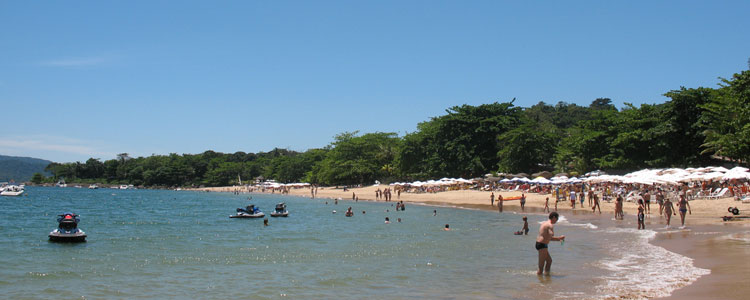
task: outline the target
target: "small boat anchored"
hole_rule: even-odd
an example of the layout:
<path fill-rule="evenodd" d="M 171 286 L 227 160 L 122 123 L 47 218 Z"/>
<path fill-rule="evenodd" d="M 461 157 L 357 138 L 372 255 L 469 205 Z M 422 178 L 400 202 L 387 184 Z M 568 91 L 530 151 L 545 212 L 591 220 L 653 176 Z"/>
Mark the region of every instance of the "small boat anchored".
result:
<path fill-rule="evenodd" d="M 265 214 L 258 208 L 254 205 L 249 205 L 244 208 L 237 208 L 236 211 L 237 211 L 236 215 L 231 215 L 228 217 L 233 218 L 261 218 L 265 216 Z"/>
<path fill-rule="evenodd" d="M 289 213 L 287 209 L 286 208 L 286 204 L 282 202 L 276 205 L 274 212 L 270 213 L 271 217 L 288 217 Z"/>
<path fill-rule="evenodd" d="M 58 220 L 58 228 L 53 230 L 49 235 L 49 240 L 53 242 L 84 242 L 87 236 L 85 232 L 77 228 L 77 224 L 80 222 L 79 216 L 73 213 L 65 212 L 67 213 L 60 214 Z"/>
<path fill-rule="evenodd" d="M 19 196 L 24 193 L 24 188 L 21 186 L 11 185 L 10 185 L 3 187 L 0 191 L 0 196 Z"/>

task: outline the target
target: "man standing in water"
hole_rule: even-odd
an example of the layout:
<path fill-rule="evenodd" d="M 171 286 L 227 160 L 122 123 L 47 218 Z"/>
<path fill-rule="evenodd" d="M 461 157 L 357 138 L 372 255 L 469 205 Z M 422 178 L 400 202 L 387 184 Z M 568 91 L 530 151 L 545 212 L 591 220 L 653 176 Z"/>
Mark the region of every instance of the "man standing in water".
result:
<path fill-rule="evenodd" d="M 553 212 L 549 214 L 549 220 L 542 223 L 539 230 L 539 234 L 537 238 L 535 247 L 538 251 L 538 275 L 542 275 L 543 271 L 549 276 L 552 260 L 548 250 L 548 245 L 550 241 L 564 241 L 565 237 L 564 235 L 558 237 L 554 236 L 553 226 L 558 220 L 559 216 L 557 212 Z"/>

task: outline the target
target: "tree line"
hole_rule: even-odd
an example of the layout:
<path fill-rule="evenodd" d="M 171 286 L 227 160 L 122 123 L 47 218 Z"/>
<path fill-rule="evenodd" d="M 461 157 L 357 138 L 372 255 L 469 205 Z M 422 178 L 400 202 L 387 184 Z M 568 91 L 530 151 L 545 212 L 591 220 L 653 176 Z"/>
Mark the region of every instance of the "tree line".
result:
<path fill-rule="evenodd" d="M 680 88 L 663 94 L 670 99 L 661 104 L 642 104 L 638 106 L 627 103 L 618 110 L 608 98 L 595 99 L 587 107 L 563 102 L 552 105 L 541 102 L 530 107 L 515 107 L 514 100 L 473 106 L 465 105 L 449 107 L 445 114 L 417 124 L 417 131 L 400 136 L 395 133 L 373 133 L 345 132 L 337 135 L 327 147 L 298 152 L 279 148 L 259 153 L 221 153 L 209 151 L 198 154 L 174 154 L 132 158 L 124 152 L 114 159 L 103 161 L 92 158 L 83 163 L 50 163 L 46 169 L 54 175 L 48 178 L 37 172 L 32 179 L 33 183 L 54 182 L 63 177 L 70 182 L 125 183 L 147 186 L 224 186 L 238 183 L 239 178 L 249 180 L 261 177 L 282 182 L 307 182 L 324 185 L 368 184 L 378 180 L 386 182 L 454 177 L 472 178 L 493 172 L 510 173 L 548 171 L 581 174 L 593 170 L 627 170 L 651 168 L 703 166 L 721 160 L 745 164 L 750 160 L 750 69 L 721 79 L 717 88 Z"/>

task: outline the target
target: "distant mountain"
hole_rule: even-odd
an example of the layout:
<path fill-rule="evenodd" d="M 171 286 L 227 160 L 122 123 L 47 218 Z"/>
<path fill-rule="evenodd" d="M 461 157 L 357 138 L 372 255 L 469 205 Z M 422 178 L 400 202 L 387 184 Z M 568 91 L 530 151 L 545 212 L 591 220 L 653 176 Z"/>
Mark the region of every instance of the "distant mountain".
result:
<path fill-rule="evenodd" d="M 25 157 L 17 157 L 0 155 L 0 182 L 4 182 L 12 180 L 18 183 L 29 181 L 34 173 L 38 172 L 50 177 L 51 174 L 44 171 L 45 167 L 53 162 L 41 159 Z"/>

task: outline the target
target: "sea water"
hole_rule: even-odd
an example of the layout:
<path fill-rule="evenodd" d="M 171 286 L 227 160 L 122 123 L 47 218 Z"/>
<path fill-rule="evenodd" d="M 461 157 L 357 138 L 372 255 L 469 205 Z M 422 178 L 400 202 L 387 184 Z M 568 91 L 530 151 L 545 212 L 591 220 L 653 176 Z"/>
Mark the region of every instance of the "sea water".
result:
<path fill-rule="evenodd" d="M 245 298 L 254 299 L 301 298 L 344 298 L 517 299 L 580 298 L 599 299 L 620 297 L 643 298 L 665 295 L 708 272 L 693 266 L 691 259 L 648 244 L 653 232 L 608 227 L 595 223 L 573 223 L 563 217 L 555 228 L 556 234 L 566 234 L 566 243 L 552 242 L 549 247 L 553 260 L 552 276 L 536 276 L 537 252 L 534 248 L 537 225 L 547 218 L 542 214 L 528 214 L 531 231 L 529 236 L 512 235 L 522 227 L 522 214 L 407 204 L 405 211 L 396 211 L 392 203 L 340 200 L 336 206 L 333 200 L 262 194 L 209 193 L 189 191 L 89 189 L 28 187 L 25 197 L 1 197 L 3 214 L 0 220 L 0 291 L 4 298 Z M 88 233 L 87 243 L 78 244 L 49 243 L 47 234 L 56 227 L 56 215 L 68 211 L 81 215 L 79 227 Z M 263 219 L 230 219 L 236 208 L 254 204 L 267 214 L 270 226 L 263 226 Z M 272 218 L 268 216 L 278 202 L 285 202 L 291 215 L 287 218 Z M 356 214 L 348 218 L 343 214 L 349 206 Z M 445 224 L 450 224 L 451 231 L 444 231 Z"/>

